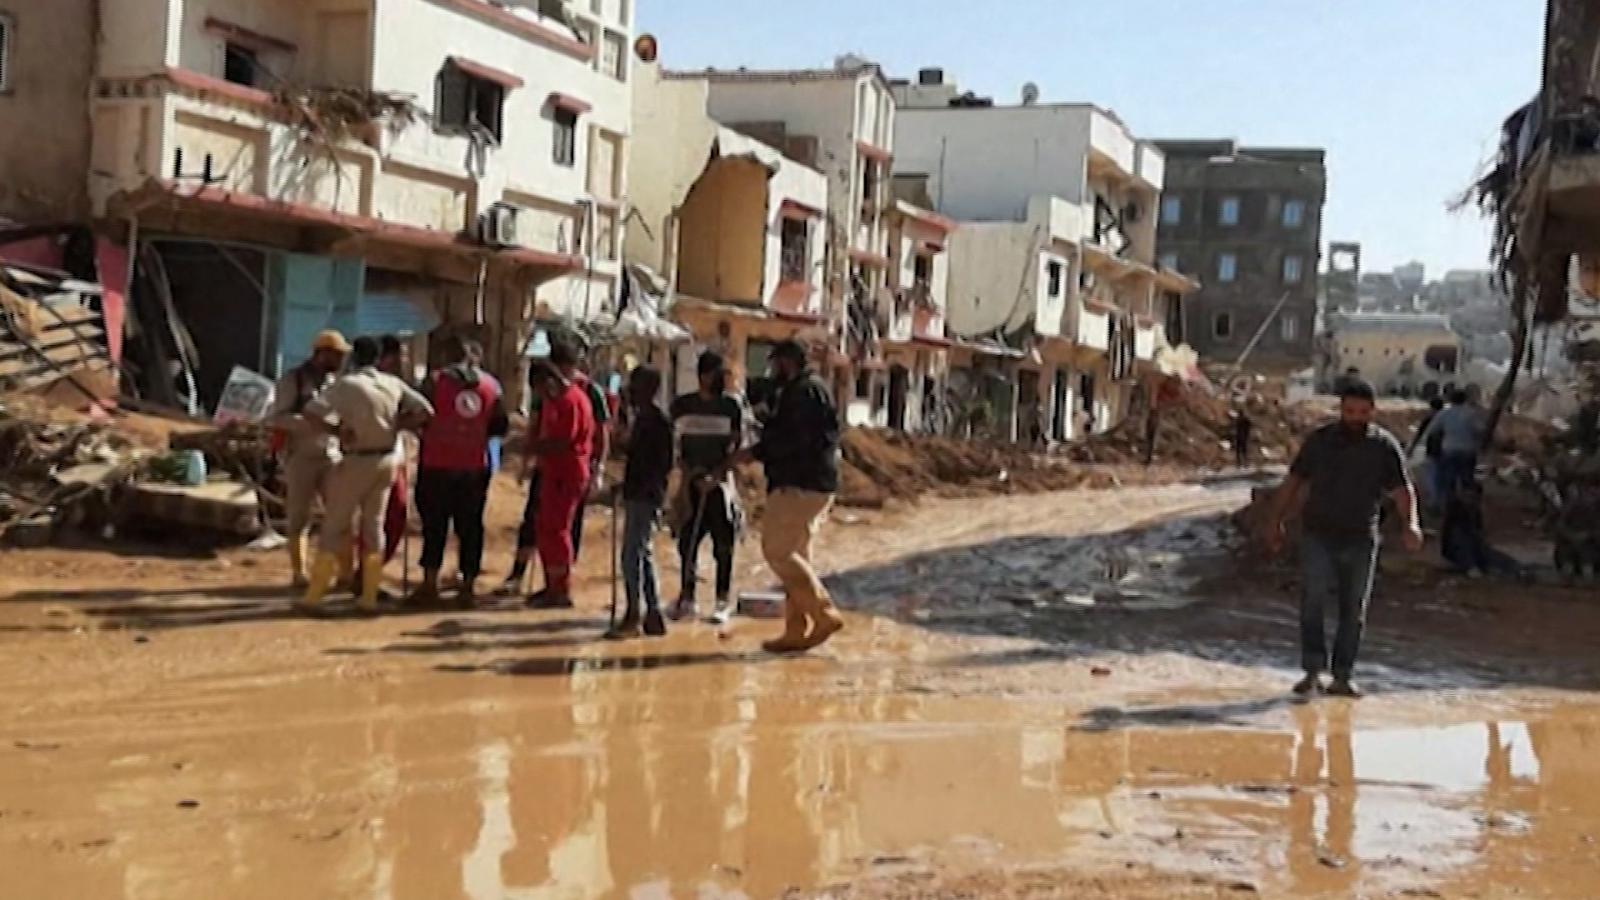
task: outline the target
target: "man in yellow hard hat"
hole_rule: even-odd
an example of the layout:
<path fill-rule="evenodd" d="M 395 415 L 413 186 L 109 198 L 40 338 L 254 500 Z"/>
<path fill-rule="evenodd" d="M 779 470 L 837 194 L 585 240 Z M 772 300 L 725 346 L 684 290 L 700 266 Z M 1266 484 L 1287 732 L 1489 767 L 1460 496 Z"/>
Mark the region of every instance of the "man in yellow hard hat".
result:
<path fill-rule="evenodd" d="M 268 423 L 273 429 L 273 444 L 282 464 L 286 490 L 287 542 L 294 589 L 303 589 L 307 582 L 306 562 L 307 536 L 314 501 L 320 497 L 326 503 L 327 479 L 340 458 L 337 437 L 300 416 L 308 403 L 331 384 L 343 368 L 351 346 L 337 330 L 319 333 L 313 342 L 309 359 L 283 376 L 277 384 L 274 403 Z"/>
<path fill-rule="evenodd" d="M 319 553 L 304 596 L 296 605 L 305 612 L 316 612 L 332 584 L 342 558 L 348 558 L 353 522 L 358 526 L 364 552 L 362 586 L 356 603 L 364 613 L 377 613 L 383 566 L 383 524 L 391 484 L 401 460 L 400 432 L 425 427 L 434 414 L 429 401 L 396 377 L 376 368 L 381 351 L 378 340 L 364 336 L 355 342 L 352 351 L 353 369 L 308 403 L 302 414 L 308 422 L 338 433 L 343 457 L 329 479 L 327 517 L 319 539 Z"/>

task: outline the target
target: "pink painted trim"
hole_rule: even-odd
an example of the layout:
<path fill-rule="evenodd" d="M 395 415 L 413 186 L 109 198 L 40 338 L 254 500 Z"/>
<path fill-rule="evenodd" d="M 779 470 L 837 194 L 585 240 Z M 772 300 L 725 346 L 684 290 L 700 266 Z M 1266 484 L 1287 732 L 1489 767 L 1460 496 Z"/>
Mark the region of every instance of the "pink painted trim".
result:
<path fill-rule="evenodd" d="M 452 56 L 447 59 L 454 66 L 467 74 L 485 81 L 497 84 L 508 90 L 514 90 L 524 86 L 525 82 L 521 77 L 509 72 L 459 56 Z"/>
<path fill-rule="evenodd" d="M 857 249 L 851 249 L 848 254 L 849 260 L 876 268 L 888 268 L 892 262 L 887 256 Z"/>
<path fill-rule="evenodd" d="M 583 268 L 584 262 L 581 257 L 526 248 L 495 250 L 463 240 L 459 234 L 386 221 L 370 217 L 336 212 L 305 204 L 273 200 L 256 195 L 209 187 L 191 190 L 175 180 L 163 179 L 157 183 L 166 192 L 179 199 L 220 207 L 266 214 L 309 224 L 331 225 L 369 236 L 414 246 L 464 251 L 491 250 L 497 256 L 526 264 L 547 266 L 575 271 Z"/>
<path fill-rule="evenodd" d="M 553 92 L 548 96 L 548 101 L 553 107 L 567 111 L 575 115 L 580 116 L 587 114 L 593 109 L 592 105 L 582 99 L 560 92 Z"/>
<path fill-rule="evenodd" d="M 865 141 L 858 141 L 857 146 L 858 152 L 870 159 L 880 163 L 887 163 L 891 162 L 893 158 L 893 154 L 889 151 L 878 147 Z"/>
<path fill-rule="evenodd" d="M 295 53 L 299 49 L 295 43 L 258 32 L 219 18 L 212 16 L 206 19 L 204 23 L 205 30 L 242 44 L 290 53 Z"/>
<path fill-rule="evenodd" d="M 817 208 L 792 199 L 784 199 L 780 205 L 780 217 L 791 219 L 811 219 L 823 217 L 823 211 Z"/>
<path fill-rule="evenodd" d="M 217 94 L 238 102 L 253 106 L 270 108 L 278 105 L 270 92 L 247 86 L 234 83 L 187 69 L 168 66 L 164 71 L 165 77 L 176 86 L 196 92 Z"/>
<path fill-rule="evenodd" d="M 490 5 L 482 0 L 434 0 L 443 5 L 451 7 L 467 15 L 477 17 L 528 40 L 548 47 L 585 62 L 592 61 L 595 54 L 594 48 L 578 40 L 559 33 L 537 23 L 522 18 L 504 9 Z"/>

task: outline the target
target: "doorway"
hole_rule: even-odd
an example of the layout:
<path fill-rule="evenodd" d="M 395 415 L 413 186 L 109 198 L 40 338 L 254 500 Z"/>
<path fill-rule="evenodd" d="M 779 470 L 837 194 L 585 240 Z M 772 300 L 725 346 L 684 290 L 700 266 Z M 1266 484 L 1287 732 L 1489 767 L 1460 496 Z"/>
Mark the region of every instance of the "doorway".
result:
<path fill-rule="evenodd" d="M 888 398 L 888 425 L 891 429 L 904 431 L 906 427 L 907 402 L 910 384 L 910 371 L 904 365 L 897 363 L 890 367 Z"/>

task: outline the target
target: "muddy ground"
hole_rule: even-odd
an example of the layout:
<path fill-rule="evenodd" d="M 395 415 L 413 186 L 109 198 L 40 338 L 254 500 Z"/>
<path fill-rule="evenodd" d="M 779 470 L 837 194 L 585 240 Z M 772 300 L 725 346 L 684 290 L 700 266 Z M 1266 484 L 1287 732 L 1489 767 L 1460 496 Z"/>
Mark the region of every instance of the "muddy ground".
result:
<path fill-rule="evenodd" d="M 1224 520 L 1250 497 L 1248 482 L 965 499 L 836 512 L 819 549 L 851 628 L 808 659 L 768 659 L 755 648 L 773 622 L 681 626 L 661 642 L 598 644 L 607 604 L 604 511 L 592 518 L 580 611 L 564 615 L 503 611 L 310 622 L 288 616 L 279 555 L 183 546 L 162 534 L 145 543 L 4 553 L 0 566 L 0 896 L 33 898 L 568 897 L 1593 897 L 1600 893 L 1599 597 L 1594 586 L 1512 585 L 1447 578 L 1425 559 L 1391 557 L 1371 617 L 1362 702 L 1287 703 L 1295 662 L 1294 571 L 1238 545 Z M 516 499 L 499 485 L 490 564 L 503 568 Z M 1511 509 L 1497 517 L 1513 550 L 1532 558 L 1540 552 Z M 768 583 L 752 545 L 740 557 L 740 586 L 760 590 Z M 662 544 L 668 585 L 677 570 Z"/>

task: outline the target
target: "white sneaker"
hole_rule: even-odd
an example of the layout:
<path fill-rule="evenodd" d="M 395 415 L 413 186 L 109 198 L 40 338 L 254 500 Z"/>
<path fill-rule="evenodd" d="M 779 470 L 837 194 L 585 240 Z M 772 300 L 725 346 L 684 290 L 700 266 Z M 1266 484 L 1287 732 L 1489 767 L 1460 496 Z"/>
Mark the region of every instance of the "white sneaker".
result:
<path fill-rule="evenodd" d="M 735 609 L 734 604 L 729 600 L 725 599 L 718 601 L 712 614 L 709 616 L 708 621 L 712 624 L 721 626 L 729 623 L 734 615 Z"/>

